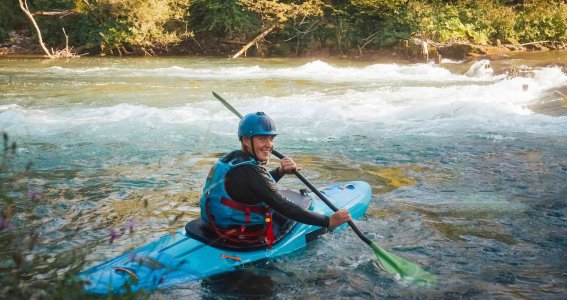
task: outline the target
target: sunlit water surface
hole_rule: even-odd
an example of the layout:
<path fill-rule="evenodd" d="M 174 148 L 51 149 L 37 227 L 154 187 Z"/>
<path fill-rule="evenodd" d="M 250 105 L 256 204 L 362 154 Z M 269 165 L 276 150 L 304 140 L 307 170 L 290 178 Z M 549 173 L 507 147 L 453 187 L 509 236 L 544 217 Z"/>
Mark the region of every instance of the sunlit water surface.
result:
<path fill-rule="evenodd" d="M 304 175 L 316 185 L 349 180 L 365 180 L 373 186 L 373 198 L 366 217 L 356 223 L 362 231 L 381 246 L 422 265 L 440 278 L 437 287 L 413 287 L 397 282 L 375 267 L 373 252 L 349 230 L 328 235 L 297 253 L 272 261 L 256 263 L 233 273 L 155 292 L 149 298 L 280 298 L 375 297 L 426 298 L 541 298 L 562 299 L 567 297 L 567 206 L 567 100 L 560 95 L 567 84 L 567 76 L 558 68 L 536 68 L 532 77 L 509 78 L 495 73 L 490 62 L 400 65 L 363 62 L 280 59 L 237 59 L 179 58 L 83 58 L 75 60 L 0 59 L 0 126 L 18 146 L 15 154 L 3 156 L 10 171 L 1 178 L 16 188 L 8 193 L 21 199 L 19 207 L 32 207 L 33 218 L 15 214 L 13 222 L 31 222 L 42 241 L 32 252 L 53 257 L 36 268 L 29 281 L 47 282 L 69 270 L 96 264 L 179 228 L 199 215 L 198 198 L 209 167 L 220 155 L 238 147 L 236 135 L 237 119 L 210 95 L 212 90 L 222 95 L 243 113 L 263 111 L 275 118 L 280 133 L 276 147 L 304 167 Z M 134 231 L 109 243 L 109 229 L 119 229 L 132 226 Z M 296 190 L 303 187 L 296 178 L 282 179 L 282 186 Z M 495 62 L 519 66 L 530 62 L 530 58 Z M 12 267 L 10 257 L 2 256 L 1 271 Z M 27 173 L 22 172 L 30 161 L 32 165 Z M 548 60 L 567 59 L 559 55 Z M 26 199 L 35 193 L 40 199 Z"/>

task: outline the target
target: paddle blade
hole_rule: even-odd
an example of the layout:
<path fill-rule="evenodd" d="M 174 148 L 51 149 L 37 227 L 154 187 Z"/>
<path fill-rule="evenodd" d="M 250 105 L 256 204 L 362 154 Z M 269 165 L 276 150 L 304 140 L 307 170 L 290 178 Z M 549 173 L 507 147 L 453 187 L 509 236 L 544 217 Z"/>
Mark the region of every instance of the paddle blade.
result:
<path fill-rule="evenodd" d="M 379 266 L 385 271 L 397 279 L 413 285 L 435 285 L 437 282 L 437 277 L 433 274 L 424 271 L 420 266 L 388 252 L 381 248 L 374 242 L 372 242 L 371 246 L 378 260 Z"/>

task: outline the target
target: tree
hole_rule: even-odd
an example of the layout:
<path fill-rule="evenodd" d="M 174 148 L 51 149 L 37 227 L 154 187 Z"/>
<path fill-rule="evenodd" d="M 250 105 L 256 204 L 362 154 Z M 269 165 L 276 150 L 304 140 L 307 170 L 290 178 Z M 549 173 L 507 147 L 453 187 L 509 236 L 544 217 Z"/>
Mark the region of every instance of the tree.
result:
<path fill-rule="evenodd" d="M 313 0 L 305 1 L 300 4 L 290 3 L 286 3 L 276 0 L 239 0 L 248 10 L 257 14 L 261 17 L 262 23 L 261 33 L 254 38 L 232 57 L 237 58 L 247 51 L 252 45 L 256 44 L 267 35 L 274 30 L 278 28 L 284 28 L 289 21 L 292 21 L 299 17 L 319 16 L 323 14 L 321 8 L 323 4 L 320 0 Z"/>
<path fill-rule="evenodd" d="M 125 46 L 131 46 L 147 54 L 151 54 L 154 49 L 163 49 L 170 45 L 180 42 L 182 37 L 191 36 L 192 32 L 188 30 L 186 19 L 190 0 L 155 0 L 151 1 L 143 0 L 98 0 L 90 14 L 98 17 L 100 29 L 99 33 L 102 37 L 101 49 L 105 52 L 115 50 L 120 54 L 126 50 Z"/>

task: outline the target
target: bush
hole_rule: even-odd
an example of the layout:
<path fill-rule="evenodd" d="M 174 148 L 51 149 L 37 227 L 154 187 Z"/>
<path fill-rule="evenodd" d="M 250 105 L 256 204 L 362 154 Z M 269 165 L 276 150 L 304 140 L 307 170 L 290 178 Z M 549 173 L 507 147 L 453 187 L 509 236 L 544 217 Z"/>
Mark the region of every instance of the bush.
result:
<path fill-rule="evenodd" d="M 522 42 L 529 42 L 546 40 L 563 41 L 567 41 L 567 4 L 563 3 L 550 3 L 546 1 L 539 0 L 535 0 L 523 5 L 517 15 L 515 30 L 516 30 L 518 39 Z"/>
<path fill-rule="evenodd" d="M 567 41 L 567 4 L 562 1 L 550 3 L 544 0 L 523 1 L 463 0 L 444 1 L 440 0 L 423 1 L 413 0 L 264 0 L 260 1 L 244 0 L 104 0 L 92 1 L 70 0 L 36 0 L 30 3 L 31 10 L 73 9 L 78 13 L 64 18 L 36 16 L 46 42 L 49 46 L 62 47 L 65 41 L 61 27 L 65 27 L 71 46 L 81 45 L 111 53 L 135 52 L 140 53 L 156 50 L 166 50 L 169 46 L 177 44 L 195 32 L 212 49 L 218 48 L 217 39 L 229 39 L 246 42 L 274 23 L 279 27 L 267 37 L 280 52 L 285 50 L 299 52 L 303 49 L 317 48 L 328 48 L 340 53 L 352 51 L 362 46 L 375 47 L 389 46 L 401 39 L 407 39 L 413 36 L 440 42 L 469 42 L 477 44 L 495 43 L 499 39 L 503 41 L 514 40 L 529 42 L 545 40 Z M 31 26 L 17 6 L 17 0 L 7 0 L 0 3 L 0 41 L 6 38 L 9 31 L 20 26 Z"/>
<path fill-rule="evenodd" d="M 212 0 L 195 0 L 191 5 L 189 9 L 191 15 L 190 24 L 195 33 L 206 34 L 216 37 L 225 38 L 246 38 L 255 33 L 261 25 L 260 20 L 251 12 L 246 10 L 244 6 L 238 1 Z"/>
<path fill-rule="evenodd" d="M 97 13 L 100 21 L 101 49 L 104 51 L 111 51 L 115 49 L 119 51 L 125 46 L 129 46 L 146 51 L 154 49 L 162 49 L 170 45 L 178 43 L 186 36 L 192 33 L 186 30 L 185 22 L 189 0 L 157 0 L 153 1 L 135 0 L 102 0 L 97 3 Z"/>

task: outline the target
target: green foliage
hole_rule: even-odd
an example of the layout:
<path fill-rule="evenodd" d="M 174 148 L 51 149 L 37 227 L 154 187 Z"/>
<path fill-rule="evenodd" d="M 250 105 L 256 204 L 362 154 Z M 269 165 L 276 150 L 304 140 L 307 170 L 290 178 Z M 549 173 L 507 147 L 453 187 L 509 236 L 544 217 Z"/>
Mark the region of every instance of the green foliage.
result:
<path fill-rule="evenodd" d="M 381 34 L 375 38 L 375 43 L 379 45 L 385 45 L 392 40 L 406 37 L 411 35 L 434 40 L 438 42 L 471 42 L 477 44 L 487 44 L 498 39 L 505 40 L 510 38 L 526 41 L 548 40 L 561 41 L 566 39 L 567 17 L 566 4 L 561 2 L 549 3 L 543 0 L 536 0 L 522 5 L 512 2 L 506 2 L 487 0 L 426 1 L 406 0 L 352 0 L 352 5 L 357 8 L 361 17 L 373 17 L 379 21 L 375 23 L 380 26 Z"/>
<path fill-rule="evenodd" d="M 197 33 L 208 34 L 217 37 L 240 38 L 246 38 L 250 34 L 256 32 L 261 25 L 260 20 L 255 14 L 249 11 L 238 1 L 214 0 L 195 0 L 190 7 L 189 11 L 191 16 L 190 21 L 191 28 Z"/>
<path fill-rule="evenodd" d="M 567 4 L 563 1 L 550 2 L 543 0 L 520 1 L 466 0 L 429 0 L 251 0 L 99 0 L 95 1 L 73 0 L 28 0 L 31 11 L 73 10 L 77 13 L 65 17 L 35 16 L 48 46 L 61 48 L 65 41 L 61 27 L 65 28 L 72 46 L 84 46 L 98 49 L 107 53 L 121 53 L 132 50 L 139 53 L 155 50 L 163 50 L 182 41 L 194 33 L 199 34 L 199 40 L 208 45 L 208 49 L 216 49 L 212 44 L 220 38 L 246 42 L 270 26 L 276 25 L 277 29 L 264 38 L 281 49 L 298 52 L 302 49 L 317 48 L 327 48 L 339 53 L 358 49 L 392 45 L 402 38 L 418 37 L 444 43 L 457 42 L 469 42 L 477 44 L 495 43 L 497 39 L 502 41 L 515 40 L 529 42 L 546 40 L 555 41 L 567 41 Z M 0 41 L 4 40 L 11 29 L 31 26 L 17 5 L 17 0 L 0 1 Z"/>
<path fill-rule="evenodd" d="M 0 43 L 6 41 L 10 30 L 21 27 L 27 25 L 26 20 L 20 9 L 18 4 L 18 0 L 2 0 L 0 3 Z"/>
<path fill-rule="evenodd" d="M 276 24 L 281 28 L 285 27 L 287 22 L 297 22 L 296 18 L 302 18 L 321 15 L 322 13 L 321 7 L 322 3 L 320 0 L 296 1 L 288 1 L 289 3 L 283 1 L 271 0 L 238 0 L 248 10 L 257 14 L 261 18 L 264 23 L 264 27 L 268 27 L 271 25 Z"/>
<path fill-rule="evenodd" d="M 37 0 L 29 5 L 32 12 L 39 11 L 73 10 L 77 13 L 61 18 L 50 16 L 35 16 L 46 42 L 51 45 L 64 45 L 65 40 L 62 30 L 63 26 L 70 38 L 70 45 L 85 45 L 89 47 L 98 46 L 102 52 L 114 52 L 121 53 L 128 48 L 136 50 L 141 49 L 148 51 L 155 49 L 162 49 L 180 42 L 183 38 L 192 34 L 188 25 L 188 8 L 191 0 L 100 0 L 96 1 L 68 0 L 53 1 L 45 0 Z M 18 14 L 22 16 L 22 12 L 18 10 Z"/>
<path fill-rule="evenodd" d="M 139 0 L 98 0 L 97 5 L 101 29 L 100 34 L 102 37 L 101 47 L 103 51 L 115 49 L 119 50 L 126 45 L 143 49 L 164 48 L 170 45 L 180 42 L 183 37 L 191 34 L 186 28 L 186 19 L 189 0 L 155 0 L 151 1 Z"/>
<path fill-rule="evenodd" d="M 567 41 L 567 4 L 559 2 L 555 2 L 551 3 L 546 1 L 537 0 L 524 4 L 518 14 L 515 27 L 519 41 L 535 41 L 548 40 Z"/>
<path fill-rule="evenodd" d="M 365 38 L 377 32 L 373 41 L 375 45 L 382 46 L 387 46 L 392 44 L 401 39 L 408 39 L 420 20 L 415 19 L 411 19 L 411 14 L 418 10 L 409 9 L 410 1 L 402 0 L 378 1 L 376 0 L 353 0 L 352 3 L 355 9 L 355 13 L 365 22 L 358 22 L 357 31 L 363 30 L 363 34 L 358 41 L 353 41 L 356 45 Z M 364 24 L 372 24 L 368 30 L 364 30 Z"/>

